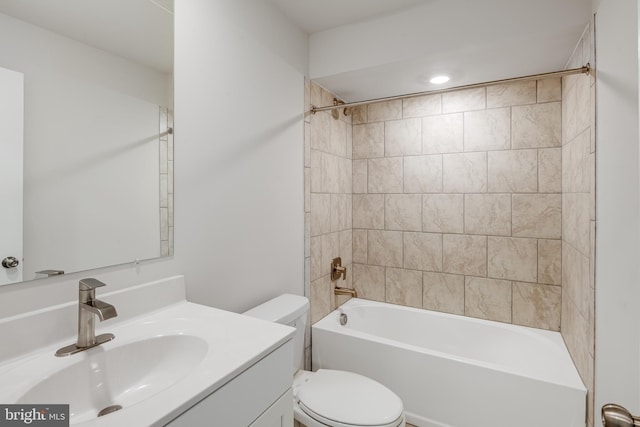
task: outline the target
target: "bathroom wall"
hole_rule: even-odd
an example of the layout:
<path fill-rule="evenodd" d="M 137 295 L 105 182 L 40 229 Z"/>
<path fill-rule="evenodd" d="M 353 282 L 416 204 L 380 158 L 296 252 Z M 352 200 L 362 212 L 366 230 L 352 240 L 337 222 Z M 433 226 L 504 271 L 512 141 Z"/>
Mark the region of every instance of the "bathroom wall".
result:
<path fill-rule="evenodd" d="M 595 403 L 596 421 L 601 405 L 612 402 L 623 405 L 634 414 L 640 413 L 640 319 L 637 303 L 640 299 L 640 270 L 637 263 L 640 258 L 640 166 L 638 79 L 639 74 L 638 59 L 639 3 L 622 0 L 594 0 L 597 64 L 596 105 L 597 164 L 596 169 L 597 182 L 596 299 L 596 318 Z"/>
<path fill-rule="evenodd" d="M 192 301 L 240 312 L 282 292 L 303 293 L 303 171 L 300 165 L 303 154 L 303 80 L 307 72 L 307 36 L 293 25 L 268 0 L 253 0 L 245 2 L 196 0 L 175 5 L 176 59 L 175 82 L 175 253 L 172 257 L 90 271 L 0 288 L 0 318 L 76 299 L 78 278 L 93 276 L 105 281 L 114 290 L 176 274 L 186 274 L 188 298 Z M 247 126 L 247 117 L 251 117 L 251 126 Z M 247 268 L 247 260 L 251 260 L 251 268 Z"/>
<path fill-rule="evenodd" d="M 560 324 L 561 280 L 561 85 L 559 78 L 426 96 L 370 105 L 356 110 L 353 115 L 353 278 L 355 290 L 364 298 L 558 331 Z"/>
<path fill-rule="evenodd" d="M 563 108 L 562 161 L 562 312 L 561 333 L 582 379 L 588 390 L 588 425 L 593 427 L 594 355 L 595 315 L 594 311 L 595 281 L 595 153 L 596 149 L 595 130 L 595 74 L 568 76 L 563 78 L 562 104 Z M 594 65 L 592 24 L 585 30 L 566 68 L 576 68 L 588 63 Z"/>

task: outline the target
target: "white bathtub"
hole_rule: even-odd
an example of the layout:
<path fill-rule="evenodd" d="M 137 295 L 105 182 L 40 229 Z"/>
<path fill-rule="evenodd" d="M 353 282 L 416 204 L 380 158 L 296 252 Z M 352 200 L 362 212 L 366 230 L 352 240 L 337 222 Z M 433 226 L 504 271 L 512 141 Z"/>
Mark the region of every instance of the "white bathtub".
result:
<path fill-rule="evenodd" d="M 423 427 L 584 427 L 586 414 L 586 392 L 559 333 L 358 299 L 352 299 L 340 308 L 349 318 L 345 327 L 339 323 L 340 312 L 336 310 L 312 326 L 312 353 L 313 369 L 324 368 L 353 371 L 375 379 L 396 392 L 404 402 L 408 422 Z"/>

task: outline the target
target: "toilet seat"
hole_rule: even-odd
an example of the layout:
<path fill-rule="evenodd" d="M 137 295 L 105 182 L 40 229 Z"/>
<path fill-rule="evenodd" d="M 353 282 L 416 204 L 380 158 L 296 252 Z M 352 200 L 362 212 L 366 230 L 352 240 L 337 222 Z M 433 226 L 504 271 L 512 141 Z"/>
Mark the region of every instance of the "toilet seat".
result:
<path fill-rule="evenodd" d="M 396 427 L 403 424 L 404 415 L 402 402 L 396 394 L 381 384 L 367 377 L 351 372 L 321 369 L 314 373 L 306 372 L 299 372 L 294 379 L 294 397 L 302 411 L 310 417 L 323 424 L 338 427 L 370 426 L 375 427 Z"/>

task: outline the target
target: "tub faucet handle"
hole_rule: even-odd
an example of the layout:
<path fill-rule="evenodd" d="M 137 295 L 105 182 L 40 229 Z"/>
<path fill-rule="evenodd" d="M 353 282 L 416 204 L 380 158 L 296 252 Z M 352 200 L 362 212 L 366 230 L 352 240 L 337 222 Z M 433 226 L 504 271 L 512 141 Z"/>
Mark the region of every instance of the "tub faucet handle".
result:
<path fill-rule="evenodd" d="M 333 281 L 337 281 L 341 276 L 343 280 L 346 280 L 346 276 L 347 272 L 346 268 L 341 266 L 341 257 L 337 257 L 332 260 L 331 267 L 331 280 Z"/>

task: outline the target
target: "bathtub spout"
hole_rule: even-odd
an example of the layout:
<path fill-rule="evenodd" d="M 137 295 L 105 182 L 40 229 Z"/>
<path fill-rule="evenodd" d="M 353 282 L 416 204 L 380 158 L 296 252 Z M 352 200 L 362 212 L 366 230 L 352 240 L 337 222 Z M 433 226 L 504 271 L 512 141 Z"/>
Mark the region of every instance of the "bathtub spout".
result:
<path fill-rule="evenodd" d="M 337 295 L 349 295 L 354 298 L 357 298 L 357 291 L 354 289 L 339 287 L 336 286 L 334 289 L 334 294 Z"/>

